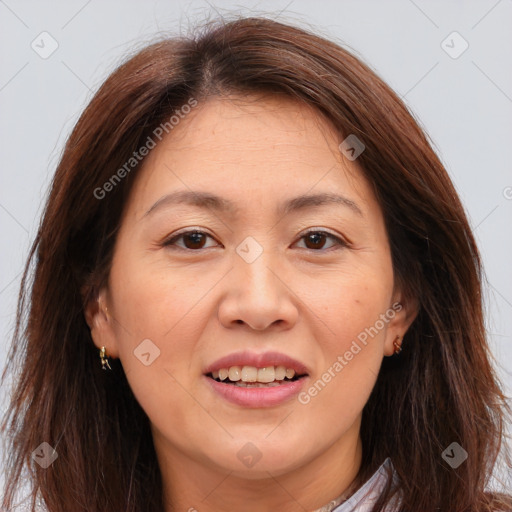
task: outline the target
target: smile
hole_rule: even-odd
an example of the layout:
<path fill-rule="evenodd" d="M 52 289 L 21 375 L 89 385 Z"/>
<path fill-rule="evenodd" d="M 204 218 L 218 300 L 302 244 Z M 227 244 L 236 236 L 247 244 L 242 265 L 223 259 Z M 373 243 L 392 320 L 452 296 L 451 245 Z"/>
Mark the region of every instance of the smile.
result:
<path fill-rule="evenodd" d="M 240 387 L 273 387 L 282 385 L 284 383 L 294 381 L 302 376 L 297 375 L 294 369 L 280 365 L 278 366 L 270 366 L 259 368 L 252 366 L 232 366 L 228 368 L 222 368 L 209 373 L 208 376 L 218 382 L 222 382 Z"/>
<path fill-rule="evenodd" d="M 299 394 L 309 376 L 309 371 L 304 364 L 283 354 L 272 352 L 257 354 L 242 352 L 222 358 L 206 368 L 203 376 L 215 395 L 223 400 L 241 407 L 250 408 L 260 408 L 275 407 L 286 403 Z"/>

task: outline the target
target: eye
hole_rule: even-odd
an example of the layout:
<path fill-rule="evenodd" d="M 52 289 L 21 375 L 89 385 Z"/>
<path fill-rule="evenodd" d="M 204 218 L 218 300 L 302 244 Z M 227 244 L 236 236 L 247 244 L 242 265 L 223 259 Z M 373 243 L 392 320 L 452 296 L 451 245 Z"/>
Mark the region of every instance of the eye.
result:
<path fill-rule="evenodd" d="M 319 230 L 311 230 L 301 236 L 300 240 L 304 240 L 306 250 L 307 249 L 316 250 L 329 249 L 336 246 L 342 247 L 346 247 L 348 246 L 347 242 L 346 242 L 339 237 L 332 234 L 328 232 Z M 330 240 L 335 242 L 327 248 L 325 246 L 326 240 Z"/>
<path fill-rule="evenodd" d="M 161 244 L 166 247 L 174 246 L 186 250 L 198 250 L 213 247 L 216 245 L 206 245 L 208 239 L 214 240 L 212 236 L 206 232 L 196 229 L 175 234 Z M 301 236 L 300 241 L 304 240 L 305 246 L 300 248 L 304 248 L 317 251 L 330 249 L 333 247 L 345 247 L 349 245 L 339 237 L 325 231 L 319 230 L 311 230 Z M 329 240 L 333 243 L 327 247 L 324 247 Z"/>
<path fill-rule="evenodd" d="M 207 238 L 214 240 L 208 233 L 196 229 L 179 233 L 166 240 L 162 245 L 166 247 L 171 246 L 176 246 L 183 249 L 195 250 L 212 247 L 213 246 L 205 246 Z M 177 243 L 178 240 L 182 240 L 184 242 L 181 244 Z"/>

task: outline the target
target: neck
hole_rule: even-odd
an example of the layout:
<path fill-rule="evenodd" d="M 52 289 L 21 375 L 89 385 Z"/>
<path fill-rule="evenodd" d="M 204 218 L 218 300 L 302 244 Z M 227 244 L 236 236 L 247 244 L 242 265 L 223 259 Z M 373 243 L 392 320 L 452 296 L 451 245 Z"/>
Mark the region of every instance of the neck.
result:
<path fill-rule="evenodd" d="M 164 456 L 157 434 L 153 434 L 163 481 L 165 512 L 185 511 L 192 512 L 216 512 L 228 510 L 244 510 L 244 512 L 302 512 L 306 511 L 325 512 L 332 510 L 331 502 L 335 501 L 336 505 L 345 500 L 354 490 L 353 485 L 361 464 L 362 448 L 358 436 L 349 443 L 339 441 L 307 463 L 293 470 L 279 474 L 268 471 L 256 478 L 248 478 L 233 471 L 227 471 L 208 463 L 191 460 L 183 452 L 166 447 Z"/>

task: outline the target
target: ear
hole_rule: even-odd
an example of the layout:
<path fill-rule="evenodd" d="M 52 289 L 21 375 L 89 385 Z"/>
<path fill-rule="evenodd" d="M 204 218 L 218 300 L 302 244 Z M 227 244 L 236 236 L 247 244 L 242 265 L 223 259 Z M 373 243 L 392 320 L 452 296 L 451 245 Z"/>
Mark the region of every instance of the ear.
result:
<path fill-rule="evenodd" d="M 118 345 L 114 330 L 114 319 L 108 306 L 108 294 L 106 288 L 102 288 L 99 293 L 97 298 L 89 300 L 85 307 L 84 315 L 91 332 L 91 336 L 95 346 L 99 349 L 105 347 L 108 356 L 115 358 L 119 357 Z"/>
<path fill-rule="evenodd" d="M 405 298 L 402 293 L 398 292 L 394 294 L 392 302 L 389 309 L 386 313 L 386 317 L 390 318 L 387 328 L 384 349 L 385 356 L 392 356 L 395 352 L 395 348 L 394 344 L 395 340 L 402 344 L 407 331 L 417 316 L 419 308 L 417 298 L 410 296 Z M 399 335 L 399 340 L 396 339 Z M 404 343 L 407 343 L 406 338 Z"/>

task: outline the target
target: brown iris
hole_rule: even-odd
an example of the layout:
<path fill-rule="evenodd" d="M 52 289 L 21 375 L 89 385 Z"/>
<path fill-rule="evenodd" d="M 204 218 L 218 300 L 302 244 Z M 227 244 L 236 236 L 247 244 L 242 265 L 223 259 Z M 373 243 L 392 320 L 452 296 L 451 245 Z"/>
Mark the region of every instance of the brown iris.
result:
<path fill-rule="evenodd" d="M 201 249 L 205 244 L 207 236 L 209 236 L 204 233 L 198 232 L 193 232 L 180 235 L 183 237 L 184 245 L 189 249 Z"/>
<path fill-rule="evenodd" d="M 312 232 L 304 235 L 305 243 L 306 247 L 310 249 L 321 249 L 325 243 L 326 237 L 327 237 L 325 233 L 317 232 Z"/>

